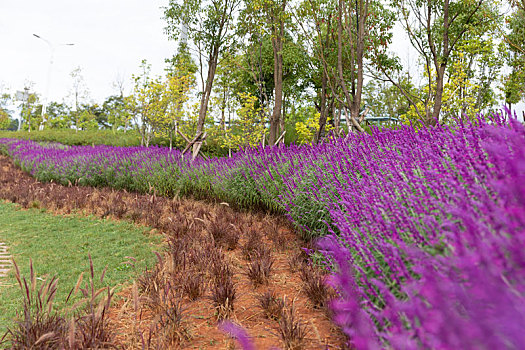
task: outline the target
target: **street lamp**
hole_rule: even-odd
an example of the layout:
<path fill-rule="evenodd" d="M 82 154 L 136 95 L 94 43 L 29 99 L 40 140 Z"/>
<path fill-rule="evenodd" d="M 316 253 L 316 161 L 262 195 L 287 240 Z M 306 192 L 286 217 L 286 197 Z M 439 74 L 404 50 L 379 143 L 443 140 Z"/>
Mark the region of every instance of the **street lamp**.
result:
<path fill-rule="evenodd" d="M 48 40 L 34 33 L 33 36 L 44 41 L 49 46 L 50 50 L 50 58 L 47 76 L 46 87 L 44 98 L 42 105 L 42 121 L 39 127 L 39 130 L 43 130 L 44 126 L 46 119 L 45 121 L 46 106 L 49 94 L 50 81 L 52 68 L 55 49 L 54 45 Z M 61 46 L 73 46 L 75 43 L 63 43 L 57 45 Z"/>
<path fill-rule="evenodd" d="M 25 86 L 27 87 L 24 87 L 24 91 L 17 91 L 15 96 L 16 100 L 21 101 L 26 104 L 26 112 L 29 108 L 29 99 L 30 95 L 29 91 L 29 87 Z M 24 110 L 22 106 L 22 111 L 19 118 L 18 127 L 18 131 L 20 131 L 23 118 L 23 116 Z M 29 120 L 29 132 L 31 131 L 30 124 L 30 118 L 28 118 Z"/>

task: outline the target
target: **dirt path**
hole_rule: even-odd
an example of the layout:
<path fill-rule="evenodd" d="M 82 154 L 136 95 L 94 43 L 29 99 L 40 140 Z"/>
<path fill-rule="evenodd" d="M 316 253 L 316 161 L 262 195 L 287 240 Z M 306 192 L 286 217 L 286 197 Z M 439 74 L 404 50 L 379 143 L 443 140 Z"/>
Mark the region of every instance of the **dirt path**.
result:
<path fill-rule="evenodd" d="M 120 300 L 114 306 L 110 315 L 119 344 L 126 349 L 158 348 L 189 349 L 230 349 L 233 345 L 231 339 L 218 329 L 218 310 L 213 301 L 214 282 L 217 278 L 216 266 L 227 266 L 236 292 L 234 308 L 228 317 L 245 328 L 252 338 L 257 349 L 285 348 L 279 322 L 265 315 L 259 299 L 268 291 L 274 291 L 276 297 L 294 306 L 294 317 L 287 326 L 300 325 L 306 332 L 299 349 L 345 349 L 342 334 L 328 317 L 326 308 L 315 305 L 305 293 L 304 269 L 306 265 L 301 248 L 305 246 L 283 220 L 266 215 L 234 211 L 226 206 L 187 199 L 173 199 L 102 188 L 63 186 L 52 183 L 41 183 L 15 167 L 9 158 L 0 155 L 0 198 L 17 203 L 26 208 L 44 208 L 49 212 L 62 215 L 75 214 L 94 215 L 115 220 L 127 220 L 152 227 L 164 234 L 169 247 L 158 256 L 162 262 L 137 281 L 138 289 L 130 287 L 122 292 Z M 256 245 L 261 252 L 268 248 L 273 263 L 270 275 L 264 284 L 256 286 L 248 276 L 249 259 L 246 252 L 251 236 L 257 236 Z M 198 298 L 190 300 L 183 292 L 189 277 L 201 275 L 204 290 Z M 180 303 L 183 315 L 180 327 L 162 319 L 162 314 L 171 314 L 176 303 Z M 168 301 L 166 291 L 175 291 L 172 298 Z M 152 343 L 143 347 L 142 340 L 149 341 L 151 335 Z M 237 235 L 237 241 L 232 243 L 231 234 Z"/>

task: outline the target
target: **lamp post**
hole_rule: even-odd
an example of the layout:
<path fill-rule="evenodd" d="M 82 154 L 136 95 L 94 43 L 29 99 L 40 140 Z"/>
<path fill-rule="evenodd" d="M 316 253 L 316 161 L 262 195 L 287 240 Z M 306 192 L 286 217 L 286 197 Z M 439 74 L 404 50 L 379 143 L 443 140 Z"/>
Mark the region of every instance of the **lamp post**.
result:
<path fill-rule="evenodd" d="M 29 91 L 29 87 L 25 86 L 27 87 L 24 87 L 24 91 L 17 91 L 16 94 L 16 100 L 21 101 L 26 104 L 26 112 L 28 113 L 29 131 L 30 132 L 31 130 L 30 125 L 30 115 L 28 111 L 29 109 L 29 99 L 30 95 Z M 18 131 L 20 131 L 23 118 L 24 111 L 23 104 L 22 107 L 22 111 L 19 120 L 18 127 Z"/>
<path fill-rule="evenodd" d="M 45 121 L 46 106 L 49 95 L 49 91 L 51 74 L 53 62 L 55 47 L 50 41 L 34 33 L 33 36 L 44 41 L 48 45 L 50 49 L 50 58 L 47 76 L 46 86 L 44 98 L 42 105 L 42 120 L 38 130 L 43 130 L 46 119 Z M 57 44 L 60 46 L 73 46 L 73 43 L 64 43 L 62 44 Z"/>

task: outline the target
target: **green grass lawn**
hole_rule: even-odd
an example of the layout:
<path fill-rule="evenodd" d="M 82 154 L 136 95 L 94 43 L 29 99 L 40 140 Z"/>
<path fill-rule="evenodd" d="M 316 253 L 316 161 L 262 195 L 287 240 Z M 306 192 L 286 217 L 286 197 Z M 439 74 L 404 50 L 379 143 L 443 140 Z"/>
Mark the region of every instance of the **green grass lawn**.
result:
<path fill-rule="evenodd" d="M 68 217 L 52 215 L 37 209 L 22 210 L 16 205 L 0 201 L 0 241 L 8 244 L 10 254 L 14 257 L 23 276 L 29 276 L 29 259 L 33 259 L 33 265 L 39 278 L 51 277 L 56 274 L 59 278 L 58 291 L 55 303 L 57 308 L 63 306 L 68 293 L 75 285 L 80 273 L 84 271 L 84 281 L 88 281 L 89 271 L 88 253 L 92 255 L 95 271 L 95 278 L 99 278 L 106 264 L 107 268 L 103 284 L 116 288 L 130 281 L 147 266 L 152 266 L 155 260 L 153 252 L 161 249 L 161 235 L 149 234 L 150 228 L 138 227 L 126 222 L 117 222 L 87 217 Z M 10 324 L 11 326 L 22 299 L 12 268 L 8 277 L 2 281 L 8 285 L 0 286 L 0 338 Z M 134 268 L 125 263 L 130 255 L 137 260 Z"/>

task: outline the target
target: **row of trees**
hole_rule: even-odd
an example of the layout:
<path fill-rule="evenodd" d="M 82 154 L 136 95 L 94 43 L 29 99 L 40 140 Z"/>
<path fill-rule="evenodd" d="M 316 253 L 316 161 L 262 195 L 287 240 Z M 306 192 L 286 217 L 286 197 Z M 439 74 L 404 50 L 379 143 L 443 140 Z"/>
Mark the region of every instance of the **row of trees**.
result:
<path fill-rule="evenodd" d="M 286 130 L 287 141 L 318 142 L 328 131 L 336 133 L 366 130 L 364 115 L 432 125 L 495 108 L 503 101 L 512 106 L 525 98 L 525 10 L 522 1 L 507 3 L 483 0 L 299 0 L 171 0 L 164 10 L 167 36 L 180 42 L 177 53 L 166 61 L 165 75 L 153 77 L 148 63 L 143 60 L 139 74 L 133 76 L 133 90 L 126 95 L 122 80 L 116 84 L 120 93 L 109 97 L 100 105 L 86 103 L 80 71 L 73 72 L 72 104 L 50 103 L 47 112 L 48 127 L 135 129 L 140 133 L 143 144 L 148 145 L 153 136 L 159 136 L 178 146 L 205 132 L 218 146 L 233 148 L 262 142 L 276 144 Z M 391 49 L 395 28 L 405 34 L 417 55 L 417 66 L 395 55 Z M 41 108 L 36 100 L 27 106 L 25 127 L 39 125 Z"/>
<path fill-rule="evenodd" d="M 83 102 L 73 107 L 63 102 L 52 102 L 47 106 L 46 113 L 46 121 L 43 123 L 42 112 L 42 105 L 38 95 L 34 93 L 30 93 L 27 101 L 21 102 L 13 101 L 13 97 L 5 93 L 0 101 L 3 107 L 0 107 L 0 130 L 18 130 L 18 120 L 13 118 L 14 111 L 8 108 L 14 103 L 19 103 L 20 114 L 22 122 L 20 129 L 29 131 L 34 130 L 38 130 L 42 124 L 47 128 L 56 128 L 58 129 L 69 128 L 77 130 L 83 130 L 101 128 L 112 128 L 115 130 L 124 125 L 125 118 L 124 101 L 120 96 L 111 96 L 101 105 Z"/>
<path fill-rule="evenodd" d="M 498 92 L 508 104 L 516 103 L 524 98 L 524 11 L 522 2 L 507 4 L 485 0 L 390 0 L 305 0 L 294 2 L 287 0 L 171 0 L 165 9 L 166 33 L 174 40 L 189 40 L 199 62 L 201 85 L 197 132 L 203 129 L 211 98 L 215 94 L 221 113 L 229 105 L 227 100 L 248 92 L 256 96 L 260 119 L 269 122 L 268 140 L 271 145 L 285 129 L 287 110 L 304 105 L 315 106 L 318 118 L 314 142 L 320 139 L 328 119 L 339 133 L 343 113 L 349 129 L 363 131 L 363 104 L 369 105 L 375 115 L 386 115 L 430 125 L 493 108 L 498 101 Z M 395 24 L 401 26 L 418 56 L 419 71 L 401 64 L 402 60 L 390 51 Z M 504 75 L 501 69 L 506 65 L 512 69 L 511 74 Z M 504 6 L 512 6 L 509 16 L 502 13 Z"/>
<path fill-rule="evenodd" d="M 61 102 L 52 102 L 46 106 L 45 115 L 42 112 L 43 106 L 39 96 L 36 92 L 32 92 L 34 83 L 27 81 L 23 90 L 26 96 L 6 93 L 5 87 L 0 87 L 0 129 L 16 130 L 19 129 L 31 131 L 37 130 L 42 126 L 54 128 L 73 128 L 77 130 L 82 130 L 100 127 L 98 126 L 107 127 L 110 125 L 110 119 L 115 107 L 115 102 L 118 106 L 118 100 L 122 100 L 123 96 L 119 99 L 116 95 L 107 99 L 102 106 L 92 103 L 89 99 L 89 91 L 84 81 L 80 67 L 73 70 L 70 75 L 72 80 L 71 90 L 69 94 L 69 103 Z M 20 111 L 21 126 L 18 120 L 13 119 L 14 112 L 11 108 L 17 105 Z"/>

